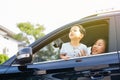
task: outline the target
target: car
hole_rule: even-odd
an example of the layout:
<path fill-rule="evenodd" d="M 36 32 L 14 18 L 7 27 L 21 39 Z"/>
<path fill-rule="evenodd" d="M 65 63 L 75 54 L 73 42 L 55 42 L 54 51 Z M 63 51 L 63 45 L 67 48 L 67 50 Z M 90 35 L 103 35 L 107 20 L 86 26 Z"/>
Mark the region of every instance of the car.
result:
<path fill-rule="evenodd" d="M 113 11 L 101 13 L 94 14 L 81 19 L 80 20 L 69 23 L 55 30 L 41 38 L 37 40 L 31 44 L 20 50 L 19 50 L 17 54 L 12 57 L 0 66 L 0 80 L 120 80 L 120 30 L 120 12 L 119 10 L 117 11 Z M 62 44 L 70 41 L 68 37 L 69 29 L 70 31 L 71 26 L 76 25 L 74 24 L 79 24 L 83 26 L 86 30 L 86 34 L 84 38 L 80 41 L 89 47 L 94 43 L 96 39 L 102 38 L 106 38 L 107 42 L 108 42 L 107 46 L 107 52 L 100 54 L 87 56 L 71 58 L 68 60 L 60 59 L 59 55 Z"/>

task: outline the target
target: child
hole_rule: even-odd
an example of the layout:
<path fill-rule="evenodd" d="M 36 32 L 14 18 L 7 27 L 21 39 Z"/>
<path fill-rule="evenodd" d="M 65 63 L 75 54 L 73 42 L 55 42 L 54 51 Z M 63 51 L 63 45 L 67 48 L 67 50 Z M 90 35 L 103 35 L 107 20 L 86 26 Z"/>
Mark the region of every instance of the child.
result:
<path fill-rule="evenodd" d="M 85 29 L 81 26 L 83 25 L 75 25 L 71 27 L 69 34 L 70 42 L 65 43 L 63 44 L 61 49 L 60 52 L 60 58 L 67 60 L 70 58 L 75 57 L 86 56 L 87 52 L 87 46 L 81 43 L 80 42 L 82 38 L 83 38 L 85 34 Z"/>

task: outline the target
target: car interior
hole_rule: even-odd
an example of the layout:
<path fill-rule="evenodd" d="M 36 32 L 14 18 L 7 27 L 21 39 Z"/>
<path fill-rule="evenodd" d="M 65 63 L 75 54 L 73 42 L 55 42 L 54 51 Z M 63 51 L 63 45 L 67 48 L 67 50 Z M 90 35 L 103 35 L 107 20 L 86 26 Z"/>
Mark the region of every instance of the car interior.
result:
<path fill-rule="evenodd" d="M 102 38 L 106 40 L 107 42 L 108 40 L 109 31 L 108 26 L 109 26 L 107 22 L 103 20 L 102 21 L 98 21 L 90 22 L 83 24 L 82 24 L 86 30 L 86 34 L 82 40 L 81 43 L 86 44 L 88 47 L 93 45 L 96 40 L 100 38 Z M 60 42 L 58 44 L 56 43 L 55 45 L 59 45 L 60 49 L 63 42 L 64 43 L 71 41 L 70 40 L 68 36 L 69 32 L 69 30 L 67 30 L 65 35 L 64 35 L 60 38 L 55 41 Z"/>
<path fill-rule="evenodd" d="M 86 34 L 82 40 L 81 43 L 85 44 L 86 45 L 88 46 L 86 47 L 91 47 L 97 39 L 98 39 L 102 38 L 106 40 L 108 44 L 109 39 L 108 41 L 109 37 L 109 20 L 106 20 L 102 19 L 104 20 L 99 20 L 83 23 L 79 25 L 81 25 L 85 28 L 86 32 Z M 66 28 L 54 37 L 54 40 L 47 45 L 45 46 L 41 49 L 40 50 L 37 54 L 40 56 L 40 59 L 43 59 L 42 61 L 46 61 L 47 59 L 47 61 L 52 60 L 60 59 L 59 54 L 62 44 L 70 41 L 69 37 L 68 36 L 70 28 L 69 26 L 68 28 Z M 40 61 L 42 60 L 38 61 L 40 60 L 36 60 L 32 62 L 42 62 Z M 53 50 L 52 52 L 50 48 L 54 49 Z M 108 47 L 107 48 L 108 50 Z M 54 58 L 55 57 L 57 58 Z"/>

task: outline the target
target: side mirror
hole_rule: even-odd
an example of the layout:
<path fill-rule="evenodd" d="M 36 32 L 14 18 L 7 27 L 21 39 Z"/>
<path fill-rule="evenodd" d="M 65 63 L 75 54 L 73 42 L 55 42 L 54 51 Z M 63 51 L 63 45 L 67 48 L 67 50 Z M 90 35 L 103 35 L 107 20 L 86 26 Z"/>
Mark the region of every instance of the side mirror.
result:
<path fill-rule="evenodd" d="M 20 50 L 19 51 L 17 54 L 17 62 L 22 65 L 26 64 L 27 63 L 31 63 L 32 59 L 32 48 L 30 47 L 26 47 Z"/>

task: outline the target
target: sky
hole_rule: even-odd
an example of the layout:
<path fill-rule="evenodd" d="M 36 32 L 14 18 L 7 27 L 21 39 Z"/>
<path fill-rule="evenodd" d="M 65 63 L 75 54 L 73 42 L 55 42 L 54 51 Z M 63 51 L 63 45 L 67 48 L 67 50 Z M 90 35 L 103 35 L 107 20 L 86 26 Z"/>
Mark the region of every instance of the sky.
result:
<path fill-rule="evenodd" d="M 21 22 L 29 22 L 33 24 L 33 25 L 38 24 L 42 25 L 46 28 L 45 32 L 46 34 L 56 29 L 57 28 L 69 23 L 76 21 L 84 17 L 95 13 L 104 10 L 111 10 L 109 9 L 119 10 L 120 8 L 120 4 L 119 6 L 120 0 L 0 0 L 0 25 L 1 25 L 7 28 L 16 33 L 18 33 L 20 32 L 18 28 L 17 29 L 17 24 Z"/>

